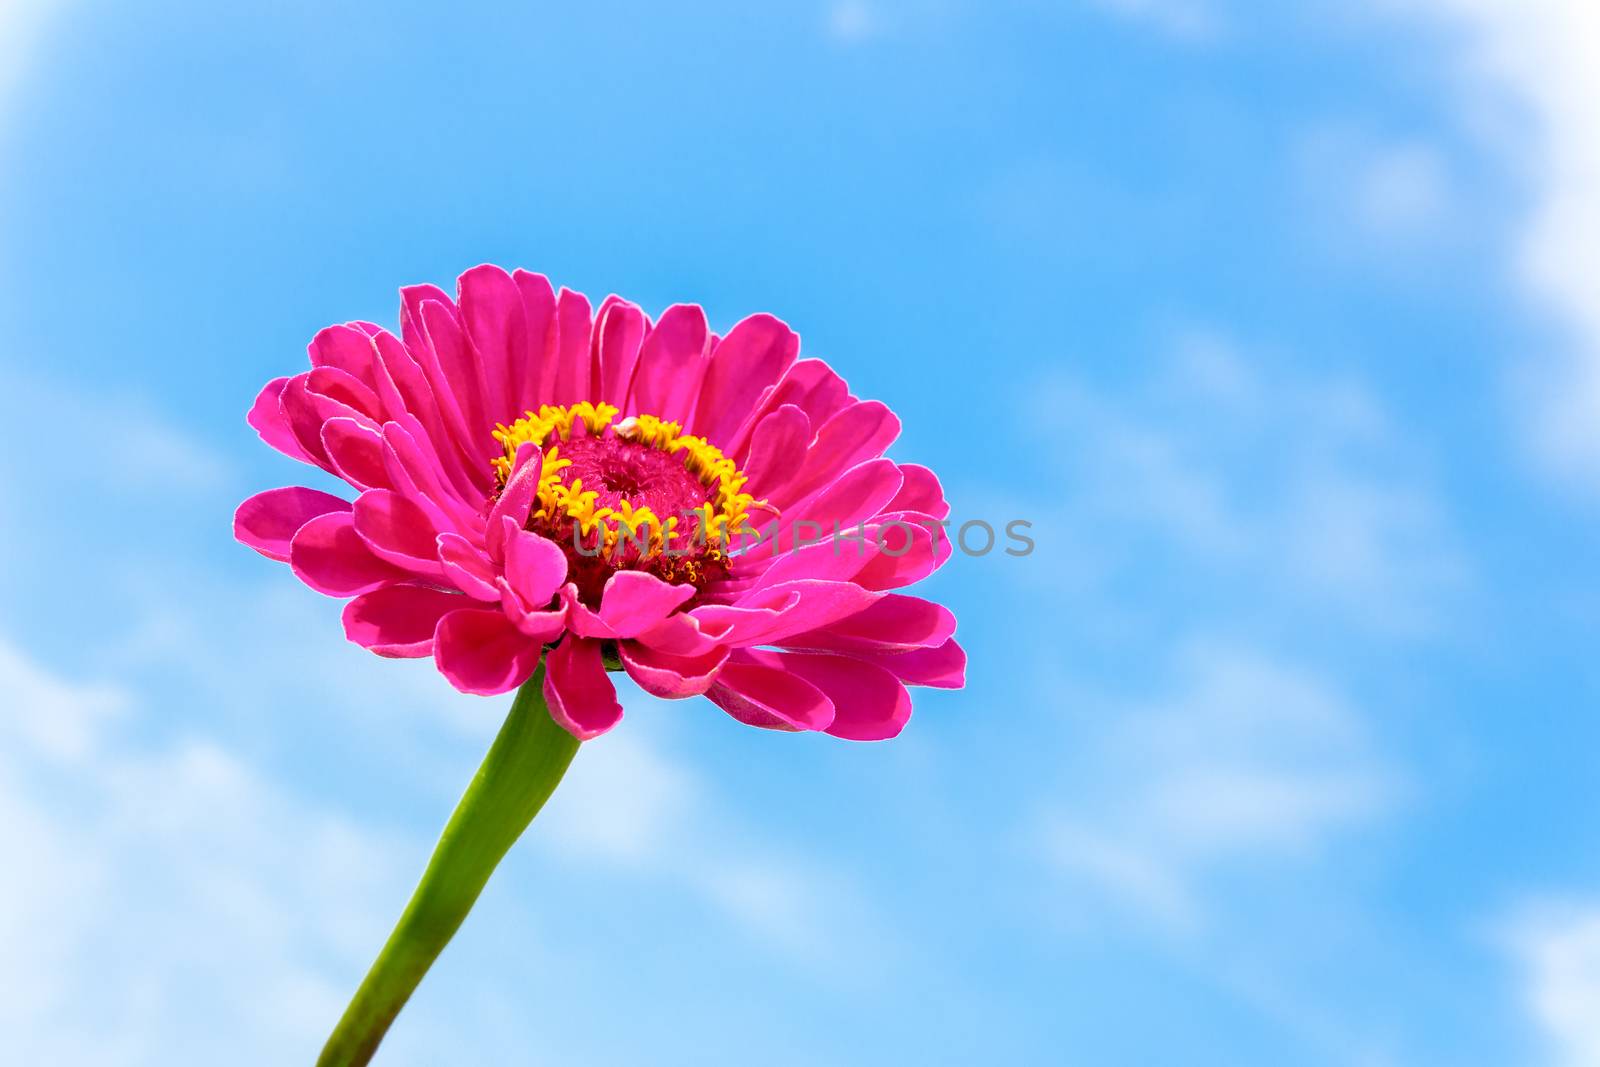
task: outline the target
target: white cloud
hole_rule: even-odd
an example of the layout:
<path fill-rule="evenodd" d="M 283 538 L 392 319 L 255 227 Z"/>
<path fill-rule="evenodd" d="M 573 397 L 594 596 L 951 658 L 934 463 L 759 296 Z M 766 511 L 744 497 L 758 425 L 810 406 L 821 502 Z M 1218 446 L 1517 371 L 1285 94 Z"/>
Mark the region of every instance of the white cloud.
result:
<path fill-rule="evenodd" d="M 404 874 L 393 844 L 325 811 L 307 806 L 215 743 L 194 737 L 141 747 L 124 728 L 135 698 L 123 689 L 56 677 L 8 643 L 0 643 L 0 736 L 0 848 L 12 863 L 0 891 L 0 1027 L 17 1062 L 122 1064 L 169 1062 L 178 1034 L 194 1061 L 223 1062 L 241 1047 L 272 1063 L 307 1059 L 343 1005 L 342 975 L 358 968 L 381 938 Z"/>
<path fill-rule="evenodd" d="M 1370 226 L 1381 232 L 1410 233 L 1435 227 L 1447 213 L 1451 197 L 1446 168 L 1438 151 L 1424 144 L 1399 144 L 1386 147 L 1369 159 L 1359 176 L 1357 189 L 1359 211 Z"/>
<path fill-rule="evenodd" d="M 1313 862 L 1334 835 L 1369 821 L 1393 804 L 1399 783 L 1367 733 L 1362 715 L 1330 685 L 1312 673 L 1237 647 L 1198 643 L 1182 651 L 1170 692 L 1146 701 L 1114 704 L 1101 718 L 1112 725 L 1068 761 L 1061 778 L 1071 784 L 1043 823 L 1043 852 L 1072 887 L 1093 892 L 1176 931 L 1205 923 L 1204 882 L 1234 863 Z"/>
<path fill-rule="evenodd" d="M 1507 927 L 1503 938 L 1520 971 L 1522 1003 L 1546 1040 L 1553 1064 L 1563 1067 L 1600 1067 L 1600 904 L 1540 902 L 1523 908 Z"/>
<path fill-rule="evenodd" d="M 0 692 L 4 692 L 12 711 L 0 721 L 0 728 L 13 750 L 24 747 L 56 760 L 76 760 L 88 757 L 107 719 L 122 713 L 128 705 L 127 694 L 114 686 L 71 684 L 49 674 L 8 644 L 0 643 Z"/>
<path fill-rule="evenodd" d="M 0 416 L 21 434 L 38 435 L 32 439 L 44 440 L 60 434 L 61 427 L 94 428 L 94 433 L 109 446 L 97 449 L 94 463 L 75 473 L 80 479 L 91 480 L 113 493 L 150 490 L 200 492 L 222 488 L 233 473 L 217 446 L 175 425 L 138 396 L 82 389 L 65 390 L 33 379 L 24 372 L 12 370 L 4 397 L 0 397 Z M 7 458 L 17 469 L 3 472 L 16 482 L 39 473 L 30 456 L 14 455 Z M 55 469 L 47 469 L 48 476 L 57 477 Z"/>
<path fill-rule="evenodd" d="M 1470 118 L 1482 112 L 1487 98 L 1502 113 L 1508 103 L 1519 117 L 1501 127 L 1503 156 L 1522 164 L 1537 196 L 1520 236 L 1519 273 L 1527 288 L 1567 325 L 1572 347 L 1568 357 L 1524 359 L 1520 389 L 1531 405 L 1530 430 L 1545 453 L 1567 471 L 1600 478 L 1600 125 L 1600 64 L 1595 63 L 1594 42 L 1600 39 L 1600 5 L 1581 0 L 1380 0 L 1379 6 L 1439 16 L 1462 37 L 1468 88 L 1464 103 Z"/>
<path fill-rule="evenodd" d="M 1262 374 L 1227 340 L 1198 332 L 1182 338 L 1162 375 L 1111 394 L 1071 380 L 1049 381 L 1036 390 L 1035 425 L 1060 459 L 1065 493 L 1062 513 L 1038 519 L 1053 531 L 1069 531 L 1094 522 L 1095 545 L 1071 544 L 1081 582 L 1103 581 L 1149 567 L 1151 558 L 1184 563 L 1180 581 L 1197 589 L 1221 582 L 1234 608 L 1296 618 L 1309 609 L 1337 611 L 1342 620 L 1383 635 L 1417 635 L 1439 625 L 1447 607 L 1469 584 L 1468 568 L 1410 442 L 1405 440 L 1369 393 L 1352 381 L 1284 379 Z M 1067 563 L 1051 573 L 1074 575 Z"/>
<path fill-rule="evenodd" d="M 49 14 L 61 5 L 55 0 L 0 0 L 0 119 L 4 118 L 17 88 L 26 72 L 35 46 Z"/>
<path fill-rule="evenodd" d="M 639 709 L 630 726 L 586 746 L 541 818 L 540 841 L 579 863 L 601 863 L 628 873 L 685 887 L 772 947 L 802 960 L 825 961 L 848 949 L 860 950 L 845 940 L 870 936 L 871 921 L 858 892 L 836 875 L 764 841 L 761 834 L 729 813 L 733 808 L 687 767 L 670 759 L 662 742 L 647 738 L 644 711 L 648 698 L 624 697 L 628 704 Z"/>
<path fill-rule="evenodd" d="M 1461 210 L 1453 171 L 1439 147 L 1421 140 L 1385 139 L 1347 125 L 1329 124 L 1305 132 L 1295 153 L 1297 179 L 1306 202 L 1302 214 L 1321 240 L 1345 253 L 1364 254 L 1374 266 L 1385 266 L 1396 252 L 1436 249 L 1458 232 Z"/>

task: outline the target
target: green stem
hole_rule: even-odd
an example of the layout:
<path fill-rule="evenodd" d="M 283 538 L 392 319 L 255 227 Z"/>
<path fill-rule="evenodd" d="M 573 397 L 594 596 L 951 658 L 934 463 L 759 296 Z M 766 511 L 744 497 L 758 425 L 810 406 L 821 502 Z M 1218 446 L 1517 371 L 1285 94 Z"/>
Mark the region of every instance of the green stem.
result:
<path fill-rule="evenodd" d="M 580 743 L 552 720 L 543 696 L 543 666 L 519 690 L 500 732 L 449 821 L 407 907 L 324 1048 L 317 1067 L 359 1067 L 369 1062 L 386 1032 L 431 965 L 464 920 L 496 866 L 556 789 Z"/>

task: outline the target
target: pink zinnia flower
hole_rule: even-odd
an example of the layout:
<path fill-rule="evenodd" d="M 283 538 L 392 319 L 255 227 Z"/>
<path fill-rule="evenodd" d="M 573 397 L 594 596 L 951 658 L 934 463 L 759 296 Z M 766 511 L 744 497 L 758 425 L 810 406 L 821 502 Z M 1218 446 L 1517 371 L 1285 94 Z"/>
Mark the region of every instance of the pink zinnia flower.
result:
<path fill-rule="evenodd" d="M 895 591 L 929 575 L 951 554 L 939 524 L 949 509 L 930 470 L 882 458 L 900 425 L 885 404 L 856 399 L 826 363 L 798 358 L 799 336 L 770 314 L 747 317 L 721 338 L 710 332 L 701 307 L 677 304 L 653 323 L 635 304 L 610 296 L 599 307 L 539 275 L 482 265 L 460 276 L 456 301 L 432 285 L 402 289 L 401 337 L 365 322 L 327 327 L 308 346 L 312 370 L 268 383 L 249 413 L 250 424 L 278 451 L 332 473 L 358 492 L 354 502 L 304 486 L 269 490 L 246 501 L 235 515 L 236 536 L 324 594 L 351 599 L 342 616 L 348 638 L 386 657 L 432 657 L 445 678 L 464 693 L 493 694 L 517 688 L 546 660 L 544 693 L 554 719 L 580 740 L 608 731 L 622 715 L 607 669 L 623 669 L 647 692 L 671 699 L 703 694 L 742 723 L 864 740 L 894 737 L 911 715 L 907 684 L 959 688 L 966 664 L 947 608 Z"/>

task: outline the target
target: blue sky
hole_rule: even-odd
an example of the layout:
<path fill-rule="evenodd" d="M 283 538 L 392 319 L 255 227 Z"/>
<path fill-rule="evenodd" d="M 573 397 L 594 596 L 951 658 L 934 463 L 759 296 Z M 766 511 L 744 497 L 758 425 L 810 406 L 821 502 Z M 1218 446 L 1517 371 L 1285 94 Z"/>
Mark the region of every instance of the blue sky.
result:
<path fill-rule="evenodd" d="M 493 261 L 657 309 L 696 300 L 721 324 L 767 309 L 906 425 L 894 455 L 939 471 L 960 517 L 1032 520 L 1039 549 L 1027 559 L 958 557 L 927 588 L 956 609 L 972 664 L 965 692 L 919 692 L 912 727 L 894 744 L 864 746 L 743 729 L 705 702 L 658 703 L 627 690 L 624 726 L 589 747 L 389 1038 L 382 1063 L 1600 1064 L 1600 655 L 1600 82 L 1584 42 L 1600 39 L 1600 16 L 1583 0 L 1372 0 L 1269 5 L 1188 0 L 612 5 L 524 13 L 489 6 L 0 3 L 0 548 L 0 849 L 0 1031 L 17 1063 L 307 1063 L 383 937 L 506 704 L 458 696 L 424 664 L 384 662 L 342 641 L 336 607 L 228 536 L 237 500 L 307 475 L 257 442 L 242 415 L 262 381 L 298 368 L 314 330 L 352 317 L 394 322 L 397 287 Z"/>

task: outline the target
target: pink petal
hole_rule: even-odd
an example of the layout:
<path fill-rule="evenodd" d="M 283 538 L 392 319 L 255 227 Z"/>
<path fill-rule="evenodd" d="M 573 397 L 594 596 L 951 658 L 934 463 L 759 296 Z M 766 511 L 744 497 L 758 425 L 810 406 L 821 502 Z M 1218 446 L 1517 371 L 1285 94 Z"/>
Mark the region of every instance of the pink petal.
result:
<path fill-rule="evenodd" d="M 500 610 L 464 608 L 440 617 L 434 636 L 434 657 L 439 670 L 454 687 L 463 692 L 481 695 L 493 695 L 514 689 L 524 683 L 536 669 L 542 649 L 540 643 L 522 634 Z"/>
<path fill-rule="evenodd" d="M 375 392 L 354 375 L 340 368 L 329 366 L 316 367 L 306 375 L 307 390 L 320 396 L 325 397 L 353 410 L 375 422 L 383 418 L 383 408 Z"/>
<path fill-rule="evenodd" d="M 510 477 L 490 512 L 485 531 L 486 543 L 491 559 L 503 558 L 505 531 L 509 528 L 520 528 L 525 526 L 530 515 L 543 469 L 542 453 L 533 442 L 524 442 L 518 448 Z M 509 519 L 511 526 L 505 525 Z"/>
<path fill-rule="evenodd" d="M 884 590 L 903 587 L 922 580 L 947 561 L 953 550 L 950 540 L 941 529 L 936 534 L 922 515 L 899 514 L 894 516 L 884 516 L 868 527 L 868 535 L 877 549 L 853 579 L 867 589 Z"/>
<path fill-rule="evenodd" d="M 374 370 L 375 352 L 371 336 L 351 325 L 336 325 L 325 328 L 317 333 L 308 347 L 308 356 L 313 367 L 331 367 L 346 372 L 370 388 L 375 388 Z"/>
<path fill-rule="evenodd" d="M 793 405 L 782 405 L 764 417 L 753 432 L 747 457 L 741 468 L 749 479 L 750 491 L 758 497 L 769 496 L 788 483 L 799 470 L 812 438 L 811 421 L 801 409 Z"/>
<path fill-rule="evenodd" d="M 236 511 L 234 521 L 234 534 L 239 541 L 271 559 L 287 562 L 290 557 L 290 544 L 296 532 L 309 521 L 323 514 L 349 512 L 352 506 L 348 501 L 324 492 L 305 487 L 285 487 L 259 493 L 243 502 Z"/>
<path fill-rule="evenodd" d="M 651 574 L 640 571 L 618 571 L 608 580 L 603 591 L 599 616 L 611 633 L 620 639 L 633 637 L 658 624 L 695 594 L 694 586 L 684 584 L 670 584 Z"/>
<path fill-rule="evenodd" d="M 807 545 L 797 550 L 785 546 L 781 552 L 752 583 L 750 590 L 805 579 L 835 582 L 851 581 L 875 559 L 878 551 L 870 528 L 857 540 L 855 530 L 842 530 L 843 536 L 835 537 L 831 531 L 825 532 L 823 542 Z M 759 566 L 763 561 L 756 559 L 751 562 Z"/>
<path fill-rule="evenodd" d="M 553 383 L 553 361 L 548 353 L 553 352 L 556 296 L 547 277 L 518 269 L 512 276 L 520 294 L 525 320 L 525 350 L 518 364 L 513 369 L 513 395 L 512 413 L 519 415 L 523 410 L 535 408 L 549 399 L 544 390 Z"/>
<path fill-rule="evenodd" d="M 296 439 L 288 420 L 281 406 L 281 395 L 290 378 L 284 377 L 271 380 L 259 393 L 247 415 L 247 423 L 254 428 L 266 444 L 293 459 L 308 463 L 314 462 Z"/>
<path fill-rule="evenodd" d="M 727 454 L 739 462 L 743 462 L 751 433 L 762 418 L 783 405 L 796 406 L 807 415 L 814 432 L 851 400 L 845 382 L 823 361 L 815 359 L 801 359 L 791 365 L 770 392 L 766 394 L 736 435 Z"/>
<path fill-rule="evenodd" d="M 695 409 L 694 431 L 716 445 L 729 445 L 734 434 L 747 418 L 764 389 L 774 385 L 799 353 L 800 339 L 784 322 L 769 314 L 756 314 L 741 320 L 712 351 Z"/>
<path fill-rule="evenodd" d="M 612 729 L 622 717 L 622 708 L 616 699 L 615 690 L 605 670 L 599 643 L 568 634 L 547 656 L 544 692 L 551 714 L 555 721 L 579 740 L 589 740 Z"/>
<path fill-rule="evenodd" d="M 696 657 L 672 656 L 634 641 L 623 641 L 618 646 L 620 659 L 629 676 L 646 692 L 665 699 L 677 699 L 700 694 L 709 689 L 729 654 L 726 648 L 718 648 Z"/>
<path fill-rule="evenodd" d="M 446 532 L 439 535 L 436 543 L 437 555 L 444 572 L 444 577 L 464 593 L 478 600 L 492 603 L 500 599 L 501 594 L 495 583 L 497 575 L 485 554 L 460 535 Z"/>
<path fill-rule="evenodd" d="M 466 496 L 477 496 L 480 500 L 492 482 L 487 464 L 487 457 L 479 454 L 486 446 L 474 450 L 469 461 L 453 431 L 447 428 L 426 373 L 403 344 L 391 334 L 379 333 L 373 337 L 379 360 L 376 370 L 380 393 L 388 411 L 395 411 L 394 405 L 416 419 L 450 481 Z"/>
<path fill-rule="evenodd" d="M 639 643 L 664 654 L 684 658 L 694 658 L 706 655 L 718 647 L 721 637 L 727 632 L 727 627 L 705 627 L 689 612 L 679 612 L 640 633 L 635 639 Z"/>
<path fill-rule="evenodd" d="M 345 607 L 342 618 L 347 638 L 382 656 L 398 658 L 414 658 L 432 654 L 436 626 L 443 616 L 462 607 L 465 601 L 462 595 L 415 585 L 392 585 L 357 597 Z"/>
<path fill-rule="evenodd" d="M 428 514 L 430 522 L 440 530 L 475 530 L 481 521 L 481 505 L 469 506 L 448 482 L 448 476 L 441 468 L 436 456 L 419 442 L 415 433 L 395 421 L 382 426 L 382 444 L 385 469 L 390 485 Z"/>
<path fill-rule="evenodd" d="M 322 442 L 321 431 L 324 424 L 333 418 L 349 418 L 364 426 L 376 429 L 377 423 L 364 411 L 346 400 L 361 401 L 343 386 L 359 384 L 342 372 L 327 368 L 321 368 L 288 380 L 280 397 L 280 405 L 299 445 L 317 464 L 337 474 Z M 322 392 L 315 387 L 319 384 L 337 396 Z"/>
<path fill-rule="evenodd" d="M 719 634 L 718 641 L 733 646 L 760 643 L 766 634 L 779 627 L 784 613 L 799 604 L 802 595 L 797 591 L 786 590 L 777 600 L 749 605 L 704 604 L 690 609 L 684 613 L 694 618 L 701 631 Z M 648 634 L 656 633 L 653 628 Z"/>
<path fill-rule="evenodd" d="M 707 694 L 709 699 L 738 720 L 749 725 L 787 730 L 822 730 L 828 728 L 836 715 L 833 701 L 816 686 L 787 669 L 769 653 L 744 651 L 731 658 L 722 668 Z"/>
<path fill-rule="evenodd" d="M 504 614 L 520 632 L 542 645 L 560 636 L 567 627 L 568 613 L 563 605 L 549 610 L 530 610 L 510 587 L 503 577 L 495 582 L 501 594 L 500 606 Z"/>
<path fill-rule="evenodd" d="M 332 465 L 322 444 L 320 434 L 322 423 L 329 417 L 347 416 L 354 417 L 360 414 L 353 409 L 309 392 L 307 382 L 309 372 L 288 379 L 279 395 L 279 403 L 283 418 L 299 448 L 309 461 L 333 473 Z"/>
<path fill-rule="evenodd" d="M 665 311 L 643 342 L 628 402 L 622 407 L 626 414 L 646 413 L 686 423 L 698 393 L 704 371 L 709 333 L 703 309 L 694 305 L 674 305 Z"/>
<path fill-rule="evenodd" d="M 731 624 L 723 639 L 726 643 L 740 645 L 772 643 L 792 634 L 807 632 L 857 614 L 884 595 L 865 590 L 852 583 L 800 579 L 753 591 L 733 606 L 706 605 L 691 610 L 704 627 Z"/>
<path fill-rule="evenodd" d="M 505 557 L 505 579 L 529 610 L 541 610 L 549 604 L 567 578 L 568 564 L 566 556 L 556 544 L 547 538 L 518 528 L 509 516 L 502 519 L 504 525 Z"/>
<path fill-rule="evenodd" d="M 800 471 L 773 501 L 781 506 L 813 493 L 850 469 L 881 456 L 899 434 L 900 422 L 890 409 L 875 400 L 849 405 L 821 425 L 805 457 Z M 896 486 L 902 484 L 904 479 L 897 479 Z"/>
<path fill-rule="evenodd" d="M 596 344 L 599 366 L 598 399 L 621 407 L 629 392 L 648 323 L 642 310 L 629 302 L 618 300 L 603 309 L 597 323 Z"/>
<path fill-rule="evenodd" d="M 905 511 L 922 513 L 936 519 L 945 519 L 951 511 L 939 482 L 932 471 L 925 467 L 913 464 L 900 464 L 903 481 L 901 489 L 887 507 L 887 511 Z"/>
<path fill-rule="evenodd" d="M 878 515 L 898 491 L 902 483 L 901 476 L 895 464 L 887 459 L 872 459 L 853 467 L 804 502 L 792 506 L 783 513 L 790 532 L 804 535 L 799 523 L 815 523 L 824 535 L 844 530 L 854 530 L 861 523 Z"/>
<path fill-rule="evenodd" d="M 419 349 L 426 344 L 426 329 L 421 306 L 427 302 L 450 303 L 450 296 L 439 287 L 425 283 L 401 287 L 400 291 L 401 301 L 401 338 L 408 349 Z"/>
<path fill-rule="evenodd" d="M 510 421 L 522 413 L 515 405 L 520 388 L 519 374 L 526 359 L 527 340 L 522 296 L 511 276 L 499 267 L 485 264 L 467 271 L 458 278 L 458 302 L 462 320 L 481 369 L 484 392 L 485 419 L 490 424 Z"/>
<path fill-rule="evenodd" d="M 909 695 L 902 684 L 887 670 L 876 665 L 844 656 L 798 653 L 758 653 L 763 660 L 780 662 L 783 668 L 813 685 L 832 701 L 835 713 L 825 732 L 844 739 L 865 741 L 884 740 L 897 736 L 909 720 L 912 708 Z"/>
<path fill-rule="evenodd" d="M 836 620 L 808 632 L 792 631 L 780 643 L 793 648 L 890 652 L 940 646 L 952 636 L 956 628 L 955 616 L 944 606 L 917 597 L 900 594 L 883 594 L 878 600 L 859 612 Z"/>
<path fill-rule="evenodd" d="M 354 529 L 374 555 L 418 575 L 442 578 L 442 569 L 438 561 L 436 543 L 439 533 L 422 509 L 398 493 L 379 489 L 362 493 L 353 506 Z"/>
<path fill-rule="evenodd" d="M 556 314 L 556 342 L 553 364 L 546 369 L 552 375 L 550 389 L 553 404 L 566 405 L 592 398 L 591 336 L 592 320 L 590 303 L 582 294 L 563 288 L 558 295 Z"/>
<path fill-rule="evenodd" d="M 426 330 L 426 343 L 412 353 L 427 371 L 433 383 L 435 400 L 448 425 L 455 431 L 458 441 L 468 455 L 480 454 L 486 460 L 494 443 L 487 431 L 490 425 L 484 417 L 479 367 L 460 324 L 454 303 L 448 301 L 426 300 L 420 306 L 420 315 Z"/>
<path fill-rule="evenodd" d="M 389 488 L 390 482 L 384 463 L 381 433 L 351 418 L 332 418 L 322 425 L 321 436 L 324 448 L 337 474 L 358 490 Z"/>
<path fill-rule="evenodd" d="M 615 639 L 616 635 L 597 613 L 581 601 L 575 584 L 568 582 L 561 591 L 562 604 L 567 614 L 567 626 L 574 633 L 582 637 L 599 640 Z"/>
<path fill-rule="evenodd" d="M 336 511 L 309 520 L 295 533 L 290 546 L 290 565 L 297 577 L 311 588 L 330 596 L 351 597 L 409 577 L 405 572 L 377 558 L 355 532 L 352 512 Z"/>
<path fill-rule="evenodd" d="M 938 646 L 897 653 L 875 653 L 852 651 L 851 656 L 883 667 L 905 684 L 950 689 L 961 689 L 965 684 L 966 654 L 953 638 Z"/>

